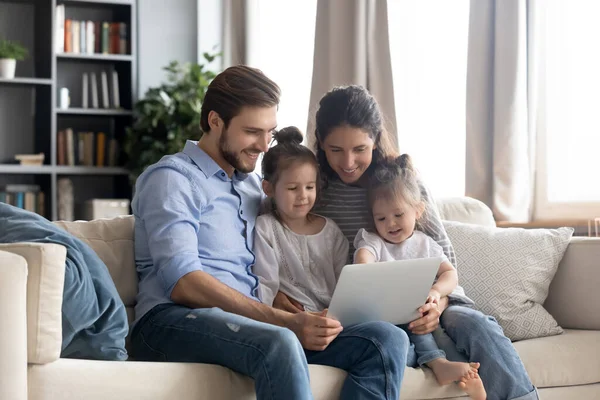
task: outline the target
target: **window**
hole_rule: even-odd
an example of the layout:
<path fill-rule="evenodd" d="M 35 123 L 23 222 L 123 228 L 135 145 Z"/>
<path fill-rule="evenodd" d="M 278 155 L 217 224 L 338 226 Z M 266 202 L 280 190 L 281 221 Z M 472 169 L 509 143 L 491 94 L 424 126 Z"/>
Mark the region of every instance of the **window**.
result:
<path fill-rule="evenodd" d="M 281 101 L 278 113 L 278 127 L 293 125 L 298 127 L 304 134 L 307 128 L 313 65 L 314 40 L 317 0 L 253 0 L 248 2 L 248 64 L 260 69 L 280 86 L 282 92 Z"/>
<path fill-rule="evenodd" d="M 535 219 L 579 218 L 586 219 L 600 215 L 600 169 L 598 165 L 600 158 L 600 139 L 598 117 L 600 113 L 600 53 L 597 49 L 597 39 L 600 35 L 600 25 L 596 22 L 600 11 L 600 2 L 593 0 L 547 0 L 543 11 L 545 15 L 542 19 L 542 70 L 540 76 L 541 87 L 539 96 L 536 191 Z"/>
<path fill-rule="evenodd" d="M 466 81 L 469 14 L 469 0 L 427 0 L 388 0 L 388 18 L 398 139 L 401 152 L 410 154 L 424 180 L 436 197 L 463 196 L 465 192 Z"/>

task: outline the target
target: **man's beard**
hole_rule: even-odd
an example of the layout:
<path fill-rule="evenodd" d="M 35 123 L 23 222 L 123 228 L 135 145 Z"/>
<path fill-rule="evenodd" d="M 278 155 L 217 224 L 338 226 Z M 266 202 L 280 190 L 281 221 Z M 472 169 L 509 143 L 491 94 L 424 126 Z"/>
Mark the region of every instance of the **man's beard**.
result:
<path fill-rule="evenodd" d="M 229 142 L 228 137 L 229 139 L 228 131 L 224 130 L 220 138 L 219 143 L 219 149 L 223 158 L 231 165 L 234 169 L 243 173 L 250 173 L 254 171 L 255 165 L 250 166 L 246 166 L 242 161 L 240 157 L 239 153 L 236 153 L 230 149 Z"/>

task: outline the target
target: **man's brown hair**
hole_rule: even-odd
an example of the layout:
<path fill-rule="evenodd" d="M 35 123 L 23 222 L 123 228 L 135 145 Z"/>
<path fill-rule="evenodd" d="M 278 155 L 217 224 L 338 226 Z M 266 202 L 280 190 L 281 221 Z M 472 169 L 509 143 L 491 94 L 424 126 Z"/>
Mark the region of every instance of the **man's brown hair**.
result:
<path fill-rule="evenodd" d="M 201 110 L 201 128 L 204 133 L 208 133 L 210 129 L 208 117 L 210 111 L 215 111 L 224 122 L 226 128 L 229 124 L 232 118 L 238 115 L 243 107 L 269 107 L 278 106 L 280 99 L 280 90 L 279 86 L 258 69 L 242 65 L 227 68 L 215 77 L 208 87 Z"/>

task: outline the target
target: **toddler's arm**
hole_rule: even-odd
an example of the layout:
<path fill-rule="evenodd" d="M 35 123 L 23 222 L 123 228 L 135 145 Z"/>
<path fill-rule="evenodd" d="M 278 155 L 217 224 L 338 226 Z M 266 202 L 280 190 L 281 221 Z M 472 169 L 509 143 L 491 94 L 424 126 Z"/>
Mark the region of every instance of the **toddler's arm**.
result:
<path fill-rule="evenodd" d="M 354 261 L 355 264 L 359 264 L 372 263 L 376 261 L 376 259 L 375 255 L 365 248 L 360 248 L 355 252 Z"/>
<path fill-rule="evenodd" d="M 456 269 L 447 261 L 443 261 L 440 265 L 437 275 L 437 281 L 432 287 L 426 302 L 428 303 L 432 302 L 439 303 L 441 297 L 448 296 L 456 287 L 458 283 L 458 277 Z"/>
<path fill-rule="evenodd" d="M 381 239 L 375 234 L 367 232 L 365 229 L 360 229 L 357 234 L 354 240 L 354 246 L 356 250 L 354 253 L 354 263 L 357 264 L 378 262 L 380 260 L 381 248 Z"/>

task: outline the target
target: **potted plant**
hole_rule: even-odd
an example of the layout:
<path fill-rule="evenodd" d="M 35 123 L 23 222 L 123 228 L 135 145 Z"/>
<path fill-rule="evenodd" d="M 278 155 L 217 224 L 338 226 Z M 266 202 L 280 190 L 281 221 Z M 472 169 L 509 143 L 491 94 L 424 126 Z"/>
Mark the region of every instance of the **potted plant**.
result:
<path fill-rule="evenodd" d="M 23 61 L 28 55 L 28 50 L 17 42 L 0 39 L 0 78 L 7 78 L 11 79 L 15 77 L 16 61 Z"/>
<path fill-rule="evenodd" d="M 159 161 L 161 157 L 181 151 L 187 139 L 196 141 L 201 137 L 200 116 L 202 103 L 209 84 L 217 74 L 206 66 L 215 60 L 218 54 L 203 53 L 205 63 L 197 63 L 180 64 L 175 61 L 163 68 L 167 73 L 167 82 L 148 90 L 143 98 L 134 105 L 134 124 L 127 129 L 123 149 L 127 158 L 126 167 L 130 172 L 130 177 L 133 183 L 147 166 Z"/>

